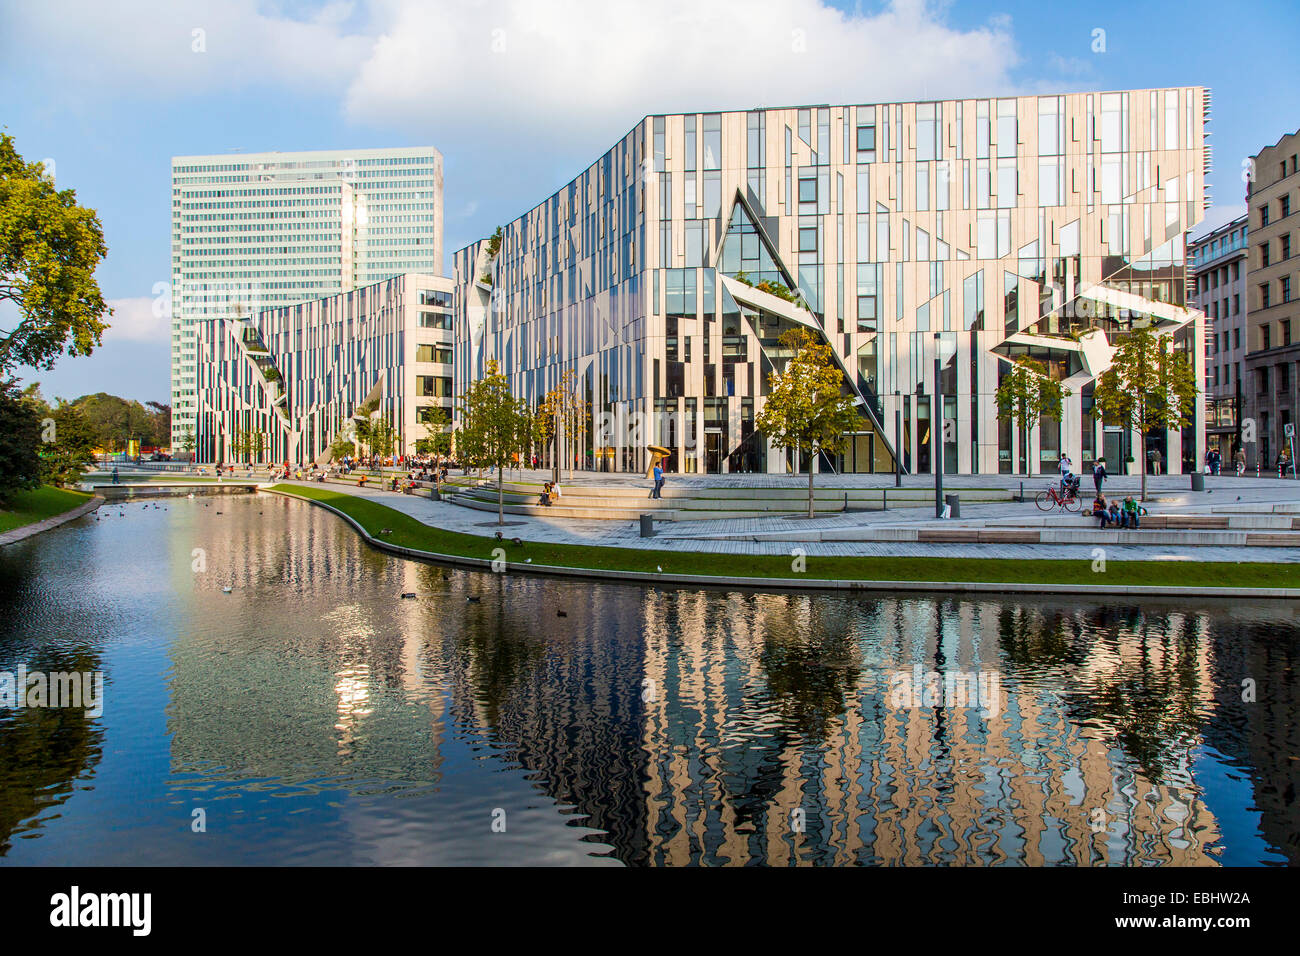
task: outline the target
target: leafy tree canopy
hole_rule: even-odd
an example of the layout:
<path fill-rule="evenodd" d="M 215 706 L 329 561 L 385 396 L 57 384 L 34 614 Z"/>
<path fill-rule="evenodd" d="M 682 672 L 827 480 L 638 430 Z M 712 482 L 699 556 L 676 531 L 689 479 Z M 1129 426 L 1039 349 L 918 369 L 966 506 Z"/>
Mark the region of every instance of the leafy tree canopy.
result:
<path fill-rule="evenodd" d="M 40 163 L 28 163 L 18 154 L 11 136 L 0 132 L 0 302 L 12 302 L 17 308 L 17 322 L 12 328 L 0 329 L 0 374 L 20 365 L 50 369 L 60 354 L 89 355 L 99 343 L 111 310 L 106 306 L 93 273 L 108 251 L 96 212 L 78 205 L 73 189 L 57 191 Z"/>

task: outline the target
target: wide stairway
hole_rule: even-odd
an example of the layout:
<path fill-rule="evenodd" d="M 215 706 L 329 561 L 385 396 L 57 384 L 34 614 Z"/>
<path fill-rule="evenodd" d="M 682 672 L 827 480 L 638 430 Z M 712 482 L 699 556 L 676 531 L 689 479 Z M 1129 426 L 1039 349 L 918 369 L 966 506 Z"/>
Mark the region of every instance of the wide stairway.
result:
<path fill-rule="evenodd" d="M 509 514 L 580 519 L 635 520 L 642 514 L 652 514 L 656 521 L 683 521 L 807 514 L 807 488 L 794 486 L 774 488 L 677 486 L 664 488 L 661 500 L 649 499 L 646 486 L 597 485 L 588 479 L 580 483 L 561 483 L 562 497 L 550 506 L 540 505 L 541 484 L 508 481 L 503 484 L 504 511 Z M 899 508 L 933 507 L 934 491 L 923 488 L 852 488 L 835 487 L 814 490 L 814 508 L 817 515 L 859 511 L 878 511 Z M 443 485 L 442 498 L 460 506 L 496 513 L 498 507 L 496 483 L 491 481 L 471 482 L 460 478 L 453 492 Z M 1001 489 L 961 489 L 962 501 L 1010 501 L 1011 493 Z"/>

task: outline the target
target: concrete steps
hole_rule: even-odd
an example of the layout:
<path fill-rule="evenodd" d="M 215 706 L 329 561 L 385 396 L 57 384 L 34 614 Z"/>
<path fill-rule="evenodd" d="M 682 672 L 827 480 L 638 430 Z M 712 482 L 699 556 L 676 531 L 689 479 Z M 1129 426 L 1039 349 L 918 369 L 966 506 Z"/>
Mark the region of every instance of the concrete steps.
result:
<path fill-rule="evenodd" d="M 1089 526 L 1076 529 L 1013 527 L 982 528 L 970 527 L 881 527 L 752 533 L 743 535 L 704 535 L 701 539 L 800 542 L 842 542 L 865 543 L 892 542 L 1001 544 L 1114 545 L 1177 546 L 1209 546 L 1245 548 L 1266 547 L 1300 548 L 1300 532 L 1253 532 L 1241 530 L 1125 530 L 1101 529 Z"/>
<path fill-rule="evenodd" d="M 761 516 L 797 515 L 806 513 L 807 490 L 799 488 L 687 487 L 665 488 L 661 500 L 649 500 L 645 488 L 594 486 L 583 483 L 560 484 L 564 492 L 558 503 L 549 507 L 536 504 L 542 487 L 515 482 L 504 482 L 502 488 L 506 513 L 588 519 L 633 520 L 643 513 L 651 513 L 661 520 L 712 520 Z M 814 490 L 814 514 L 826 515 L 854 511 L 877 511 L 889 508 L 929 507 L 934 497 L 930 489 L 855 489 L 827 488 Z M 494 484 L 483 482 L 445 498 L 453 503 L 482 510 L 497 510 L 497 490 Z M 1009 501 L 1010 493 L 999 489 L 969 489 L 970 500 Z"/>

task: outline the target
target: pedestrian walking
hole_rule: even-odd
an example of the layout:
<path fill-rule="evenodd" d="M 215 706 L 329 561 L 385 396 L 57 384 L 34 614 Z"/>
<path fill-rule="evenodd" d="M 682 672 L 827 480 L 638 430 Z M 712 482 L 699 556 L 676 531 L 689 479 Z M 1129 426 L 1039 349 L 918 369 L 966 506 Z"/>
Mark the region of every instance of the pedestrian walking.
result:
<path fill-rule="evenodd" d="M 660 464 L 657 461 L 653 469 L 653 487 L 649 497 L 656 500 L 661 499 L 661 492 L 664 482 L 664 474 Z"/>
<path fill-rule="evenodd" d="M 1105 465 L 1104 457 L 1096 460 L 1094 464 L 1092 474 L 1097 495 L 1101 496 L 1104 481 L 1108 476 Z"/>
<path fill-rule="evenodd" d="M 1246 465 L 1246 455 L 1244 450 L 1244 446 L 1239 444 L 1234 454 L 1234 463 L 1237 477 L 1244 476 Z"/>

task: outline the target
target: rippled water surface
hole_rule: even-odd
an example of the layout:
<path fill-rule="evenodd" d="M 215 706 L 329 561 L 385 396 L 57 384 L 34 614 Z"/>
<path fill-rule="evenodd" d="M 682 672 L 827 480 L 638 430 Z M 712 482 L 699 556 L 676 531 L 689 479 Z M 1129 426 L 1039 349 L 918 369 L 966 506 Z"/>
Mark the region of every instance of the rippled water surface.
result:
<path fill-rule="evenodd" d="M 106 684 L 102 717 L 76 709 L 0 709 L 0 862 L 27 864 L 329 864 L 422 863 L 671 864 L 1282 864 L 1299 862 L 1297 661 L 1300 609 L 1280 602 L 1081 602 L 1070 599 L 771 594 L 645 588 L 448 570 L 370 551 L 338 518 L 302 503 L 263 495 L 128 504 L 0 550 L 0 672 L 103 671 Z"/>

